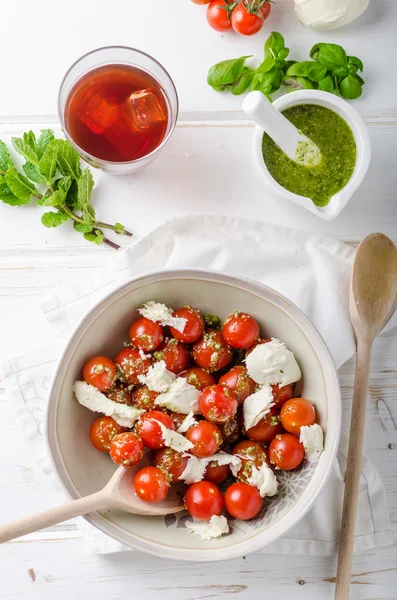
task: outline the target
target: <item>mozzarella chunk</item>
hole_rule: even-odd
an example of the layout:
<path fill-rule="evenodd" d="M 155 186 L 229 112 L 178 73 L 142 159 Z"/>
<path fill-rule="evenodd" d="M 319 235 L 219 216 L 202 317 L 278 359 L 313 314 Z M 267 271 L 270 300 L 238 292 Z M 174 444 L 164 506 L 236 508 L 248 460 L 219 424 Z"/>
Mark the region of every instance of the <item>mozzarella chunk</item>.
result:
<path fill-rule="evenodd" d="M 149 390 L 160 392 L 164 392 L 169 389 L 172 384 L 176 378 L 175 374 L 167 370 L 165 362 L 162 360 L 157 362 L 150 366 L 146 374 L 142 375 L 138 375 L 138 379 L 142 384 L 147 386 Z"/>
<path fill-rule="evenodd" d="M 185 468 L 179 478 L 182 481 L 189 485 L 198 482 L 202 480 L 206 469 L 209 464 L 215 461 L 220 465 L 229 464 L 234 476 L 241 467 L 241 459 L 237 456 L 228 454 L 223 452 L 220 452 L 204 458 L 199 458 L 195 456 L 190 456 Z"/>
<path fill-rule="evenodd" d="M 163 304 L 152 301 L 147 301 L 138 311 L 141 315 L 150 320 L 159 323 L 164 326 L 170 326 L 176 329 L 180 332 L 183 333 L 187 320 L 182 317 L 174 317 L 172 309 Z"/>
<path fill-rule="evenodd" d="M 360 16 L 367 8 L 370 0 L 294 0 L 295 6 L 295 12 L 302 24 L 308 27 L 319 30 L 327 30 L 339 28 L 351 22 Z"/>
<path fill-rule="evenodd" d="M 253 466 L 251 476 L 247 480 L 248 483 L 258 489 L 262 497 L 269 496 L 273 496 L 277 494 L 278 486 L 278 482 L 276 477 L 272 469 L 264 462 L 258 469 L 254 464 Z"/>
<path fill-rule="evenodd" d="M 135 422 L 145 411 L 123 404 L 118 403 L 113 401 L 108 398 L 96 388 L 83 381 L 76 381 L 73 386 L 73 391 L 79 403 L 94 412 L 99 412 L 111 417 L 121 426 L 131 428 Z"/>
<path fill-rule="evenodd" d="M 243 413 L 245 430 L 247 431 L 256 425 L 270 410 L 274 404 L 273 399 L 273 395 L 271 387 L 269 384 L 265 384 L 256 392 L 246 398 L 243 404 Z"/>
<path fill-rule="evenodd" d="M 183 433 L 187 432 L 190 427 L 197 424 L 193 411 L 190 411 L 177 429 L 178 434 L 179 433 Z"/>
<path fill-rule="evenodd" d="M 199 402 L 200 392 L 195 387 L 188 383 L 186 379 L 182 377 L 175 379 L 166 391 L 158 396 L 155 401 L 156 404 L 167 408 L 172 411 L 184 414 L 188 414 L 192 411 L 195 413 L 199 412 Z"/>
<path fill-rule="evenodd" d="M 199 536 L 202 540 L 210 540 L 221 536 L 229 532 L 229 526 L 227 520 L 223 515 L 219 516 L 213 515 L 209 522 L 195 523 L 186 522 L 186 526 L 190 532 L 195 534 Z"/>
<path fill-rule="evenodd" d="M 257 345 L 245 360 L 249 376 L 258 384 L 268 384 L 272 385 L 277 384 L 283 387 L 289 384 L 299 381 L 301 378 L 301 371 L 292 352 L 288 350 L 285 344 L 274 338 L 269 342 Z"/>
<path fill-rule="evenodd" d="M 163 439 L 166 446 L 171 448 L 179 452 L 185 452 L 192 448 L 193 444 L 186 438 L 181 434 L 173 430 L 168 429 L 165 425 L 156 419 L 152 419 L 158 423 L 161 429 Z"/>
<path fill-rule="evenodd" d="M 303 445 L 305 449 L 305 457 L 310 463 L 316 461 L 319 457 L 323 451 L 323 431 L 319 424 L 314 424 L 309 426 L 302 426 L 300 430 L 300 440 Z"/>

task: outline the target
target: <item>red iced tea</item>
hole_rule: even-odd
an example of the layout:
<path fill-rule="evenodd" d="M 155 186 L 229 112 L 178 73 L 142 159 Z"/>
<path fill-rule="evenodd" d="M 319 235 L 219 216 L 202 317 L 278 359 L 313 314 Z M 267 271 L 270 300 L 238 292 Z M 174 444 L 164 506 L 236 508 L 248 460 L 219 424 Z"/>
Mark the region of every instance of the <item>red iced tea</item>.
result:
<path fill-rule="evenodd" d="M 65 109 L 65 121 L 67 132 L 76 144 L 84 151 L 99 159 L 116 162 L 131 161 L 142 157 L 150 153 L 158 147 L 166 134 L 168 117 L 167 103 L 160 84 L 149 74 L 136 67 L 115 64 L 102 66 L 86 73 L 73 87 L 67 99 Z"/>

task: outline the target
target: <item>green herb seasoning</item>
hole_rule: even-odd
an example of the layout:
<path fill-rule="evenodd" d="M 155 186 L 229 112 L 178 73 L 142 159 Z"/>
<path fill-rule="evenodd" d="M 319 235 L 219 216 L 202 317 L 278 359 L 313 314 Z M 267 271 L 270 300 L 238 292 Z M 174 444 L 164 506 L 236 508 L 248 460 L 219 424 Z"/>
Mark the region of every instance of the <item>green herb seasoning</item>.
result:
<path fill-rule="evenodd" d="M 272 177 L 284 188 L 296 194 L 310 198 L 316 206 L 323 206 L 327 205 L 331 197 L 345 186 L 353 174 L 356 161 L 356 146 L 353 134 L 347 123 L 334 111 L 319 105 L 308 104 L 296 106 L 286 109 L 283 113 L 296 127 L 320 148 L 322 155 L 320 163 L 314 167 L 307 167 L 299 164 L 288 158 L 269 136 L 265 133 L 263 137 L 262 150 L 265 163 Z"/>

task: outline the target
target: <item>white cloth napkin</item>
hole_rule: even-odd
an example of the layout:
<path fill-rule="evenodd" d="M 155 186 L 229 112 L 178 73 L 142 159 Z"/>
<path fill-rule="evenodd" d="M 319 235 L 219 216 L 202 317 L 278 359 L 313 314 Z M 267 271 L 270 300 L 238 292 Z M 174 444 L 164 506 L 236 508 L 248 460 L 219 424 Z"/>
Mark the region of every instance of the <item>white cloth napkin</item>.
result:
<path fill-rule="evenodd" d="M 1 369 L 8 398 L 15 408 L 24 433 L 43 469 L 51 476 L 43 436 L 44 414 L 52 375 L 65 341 L 82 315 L 104 296 L 124 282 L 150 271 L 185 267 L 214 269 L 250 278 L 269 285 L 295 302 L 315 324 L 327 343 L 338 368 L 355 353 L 355 342 L 348 311 L 348 287 L 354 250 L 338 241 L 260 222 L 223 217 L 194 216 L 170 221 L 113 257 L 102 272 L 71 287 L 61 288 L 43 302 L 43 313 L 58 339 L 57 344 L 5 362 Z M 331 477 L 309 513 L 283 537 L 262 549 L 263 553 L 277 553 L 327 555 L 337 552 L 343 495 L 343 478 L 346 466 L 347 436 L 342 434 L 338 455 Z M 384 487 L 378 473 L 368 458 L 364 456 L 362 471 L 355 545 L 355 550 L 360 551 L 393 544 Z M 88 553 L 106 553 L 129 549 L 90 526 L 80 518 L 78 524 L 84 536 Z M 396 318 L 388 327 L 397 323 Z"/>

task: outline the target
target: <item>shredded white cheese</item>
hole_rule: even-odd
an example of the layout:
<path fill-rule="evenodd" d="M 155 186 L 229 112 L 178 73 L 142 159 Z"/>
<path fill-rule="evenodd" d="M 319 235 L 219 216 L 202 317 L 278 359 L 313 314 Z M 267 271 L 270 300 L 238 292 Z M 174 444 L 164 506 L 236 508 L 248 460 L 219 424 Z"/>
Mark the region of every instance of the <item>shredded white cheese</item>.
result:
<path fill-rule="evenodd" d="M 269 342 L 257 345 L 245 360 L 249 376 L 258 384 L 268 384 L 272 385 L 277 384 L 283 387 L 289 384 L 299 381 L 301 378 L 301 371 L 292 352 L 288 350 L 285 344 L 274 338 Z"/>
<path fill-rule="evenodd" d="M 159 323 L 164 326 L 170 326 L 183 333 L 187 320 L 182 317 L 174 317 L 172 309 L 163 304 L 152 301 L 147 301 L 138 311 L 141 315 L 150 320 Z"/>
<path fill-rule="evenodd" d="M 184 378 L 181 377 L 174 380 L 167 390 L 156 398 L 155 403 L 158 405 L 168 408 L 169 410 L 183 414 L 187 414 L 192 411 L 195 413 L 199 412 L 199 402 L 200 392 Z"/>
<path fill-rule="evenodd" d="M 154 421 L 158 423 L 161 429 L 164 442 L 165 446 L 169 447 L 179 452 L 186 452 L 192 448 L 193 444 L 186 438 L 181 434 L 173 430 L 168 429 L 165 425 L 158 420 L 154 419 Z"/>
<path fill-rule="evenodd" d="M 202 480 L 206 469 L 209 464 L 215 461 L 220 465 L 229 464 L 234 475 L 241 467 L 241 460 L 238 456 L 220 452 L 204 458 L 199 458 L 195 456 L 190 456 L 185 468 L 179 478 L 179 479 L 189 485 Z"/>
<path fill-rule="evenodd" d="M 134 423 L 145 411 L 123 404 L 118 403 L 113 401 L 108 398 L 96 388 L 83 381 L 76 381 L 73 386 L 73 391 L 79 403 L 94 412 L 99 412 L 111 417 L 121 426 L 131 428 Z"/>
<path fill-rule="evenodd" d="M 316 461 L 319 457 L 323 451 L 323 431 L 319 424 L 314 424 L 309 426 L 302 426 L 300 430 L 300 441 L 303 445 L 305 449 L 305 457 L 310 463 Z"/>
<path fill-rule="evenodd" d="M 150 366 L 146 374 L 142 375 L 138 375 L 138 379 L 142 384 L 147 386 L 149 390 L 160 392 L 164 392 L 169 389 L 171 385 L 176 378 L 175 374 L 167 370 L 165 362 L 162 360 L 157 362 Z"/>
<path fill-rule="evenodd" d="M 247 479 L 247 483 L 255 487 L 259 490 L 261 497 L 269 496 L 273 496 L 277 494 L 278 486 L 278 482 L 276 477 L 272 469 L 264 462 L 258 469 L 254 464 L 252 470 L 251 476 Z"/>
<path fill-rule="evenodd" d="M 184 433 L 188 431 L 192 426 L 197 424 L 197 420 L 194 417 L 194 412 L 192 411 L 187 414 L 187 415 L 180 425 L 177 429 L 178 434 L 179 433 Z"/>
<path fill-rule="evenodd" d="M 198 523 L 194 522 L 194 523 L 187 522 L 186 525 L 190 532 L 195 534 L 199 536 L 202 540 L 210 540 L 221 536 L 229 532 L 229 526 L 227 520 L 223 515 L 219 516 L 213 515 L 209 522 Z"/>
<path fill-rule="evenodd" d="M 243 410 L 244 424 L 246 431 L 255 426 L 270 410 L 274 404 L 273 399 L 273 395 L 271 387 L 269 384 L 265 384 L 256 392 L 246 398 L 243 405 Z"/>

